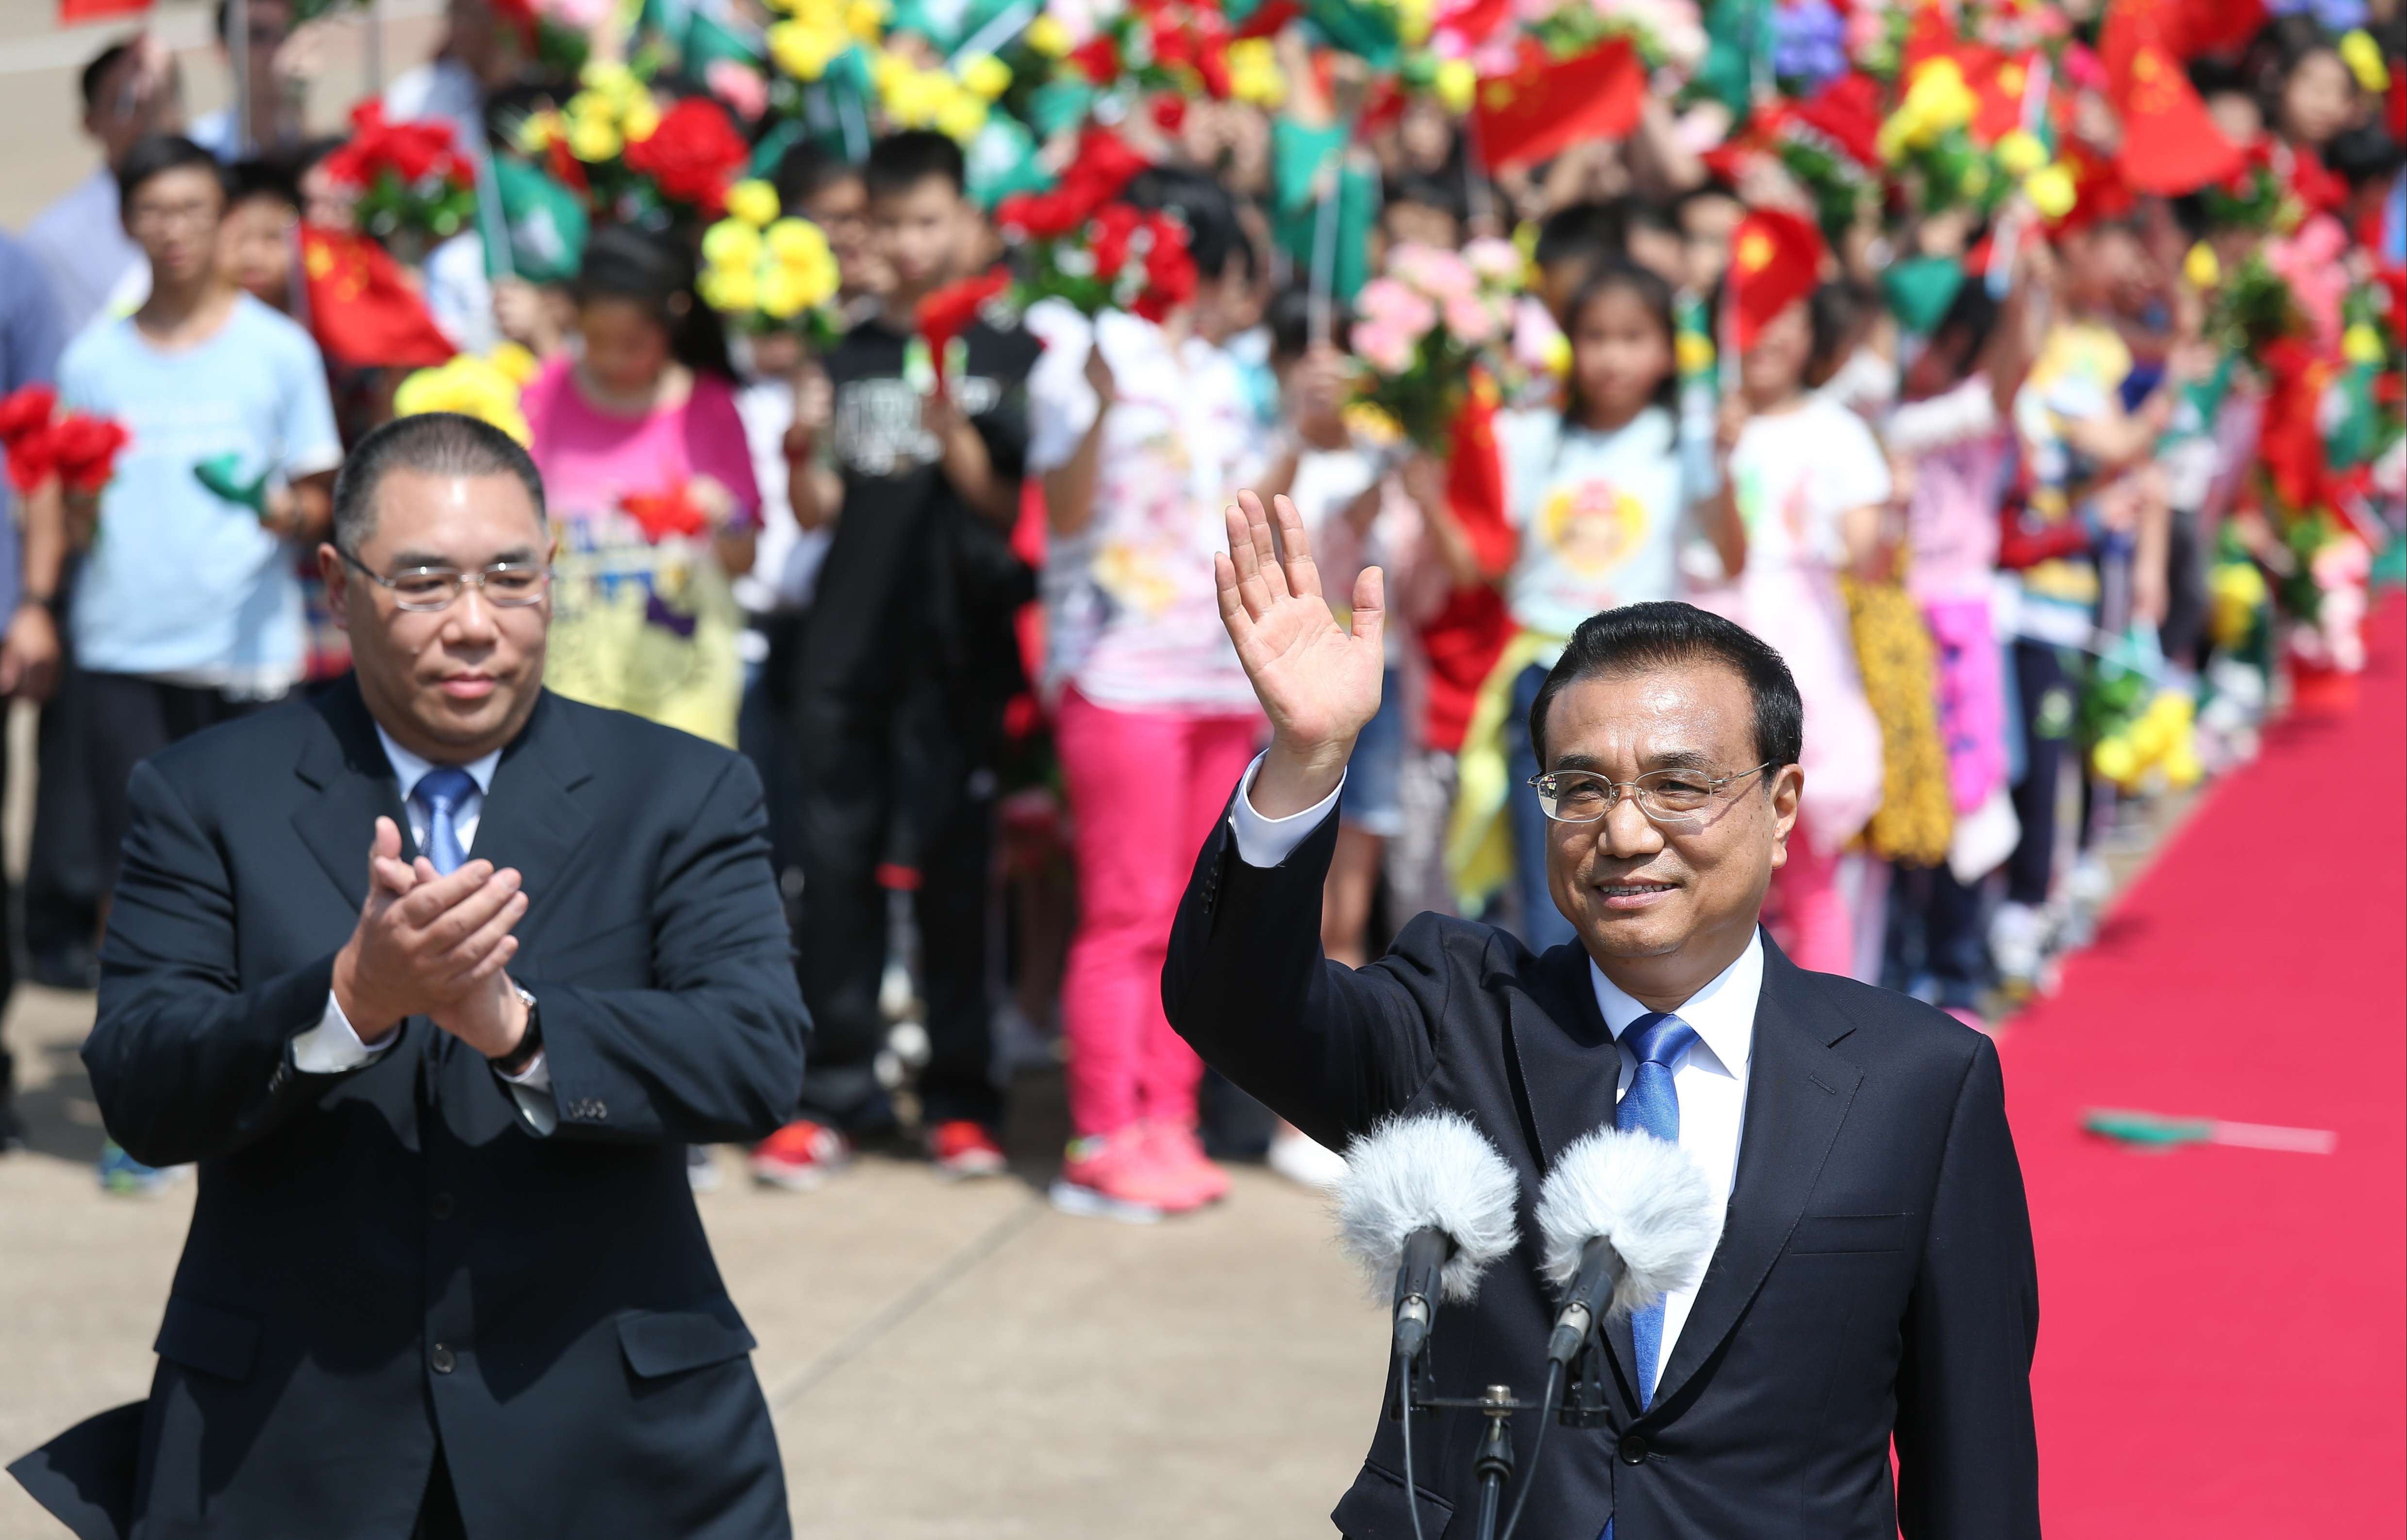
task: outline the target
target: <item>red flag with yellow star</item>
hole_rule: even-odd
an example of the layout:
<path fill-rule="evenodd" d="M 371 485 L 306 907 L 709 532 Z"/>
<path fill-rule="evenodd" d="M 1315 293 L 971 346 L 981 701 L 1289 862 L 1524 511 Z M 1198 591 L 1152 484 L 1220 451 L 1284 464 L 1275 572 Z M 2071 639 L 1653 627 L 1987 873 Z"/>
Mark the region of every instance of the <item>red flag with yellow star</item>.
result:
<path fill-rule="evenodd" d="M 436 326 L 418 293 L 406 282 L 392 258 L 377 243 L 358 235 L 305 224 L 300 237 L 309 328 L 324 352 L 335 363 L 358 367 L 420 367 L 437 365 L 452 358 L 458 350 Z"/>
<path fill-rule="evenodd" d="M 1752 349 L 1764 327 L 1789 307 L 1811 296 L 1817 285 L 1825 249 L 1819 230 L 1810 218 L 1782 209 L 1758 209 L 1747 214 L 1733 232 L 1728 283 L 1731 340 L 1741 355 Z"/>
<path fill-rule="evenodd" d="M 2115 0 L 2101 36 L 2100 57 L 2107 71 L 2112 103 L 2122 119 L 2123 139 L 2116 160 L 2124 180 L 2139 192 L 2177 196 L 2226 179 L 2242 168 L 2243 154 L 2223 133 L 2190 83 L 2176 50 L 2183 16 L 2175 0 Z"/>
<path fill-rule="evenodd" d="M 1533 42 L 1526 44 L 1518 64 L 1510 74 L 1483 79 L 1479 84 L 1473 115 L 1478 134 L 1480 153 L 1489 167 L 1497 169 L 1545 160 L 1583 138 L 1624 138 L 1636 128 L 1647 90 L 1645 74 L 1630 39 L 1611 39 L 1587 53 L 1560 63 L 1552 60 Z"/>

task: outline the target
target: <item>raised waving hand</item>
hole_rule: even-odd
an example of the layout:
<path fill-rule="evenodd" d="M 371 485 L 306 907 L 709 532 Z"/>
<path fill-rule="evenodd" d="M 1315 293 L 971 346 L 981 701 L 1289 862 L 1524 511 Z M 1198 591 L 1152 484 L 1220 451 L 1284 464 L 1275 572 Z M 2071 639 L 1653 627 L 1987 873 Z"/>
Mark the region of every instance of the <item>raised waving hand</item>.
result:
<path fill-rule="evenodd" d="M 1378 708 L 1384 666 L 1383 575 L 1377 567 L 1365 568 L 1355 582 L 1349 629 L 1339 625 L 1323 592 L 1301 517 L 1288 496 L 1274 498 L 1277 534 L 1259 496 L 1245 491 L 1226 515 L 1229 554 L 1215 556 L 1220 613 L 1242 664 L 1274 728 L 1273 743 L 1249 797 L 1256 810 L 1270 818 L 1287 817 L 1316 805 L 1338 785 L 1356 737 Z"/>

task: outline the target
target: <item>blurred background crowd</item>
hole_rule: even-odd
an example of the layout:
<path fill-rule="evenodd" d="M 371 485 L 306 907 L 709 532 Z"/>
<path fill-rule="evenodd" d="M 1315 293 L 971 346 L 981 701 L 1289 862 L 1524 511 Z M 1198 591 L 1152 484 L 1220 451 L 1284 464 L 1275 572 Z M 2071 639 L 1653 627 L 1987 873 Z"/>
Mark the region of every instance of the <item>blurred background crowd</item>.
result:
<path fill-rule="evenodd" d="M 178 63 L 134 16 L 80 74 L 81 124 L 102 164 L 0 248 L 0 409 L 14 537 L 0 542 L 0 690 L 39 708 L 36 803 L 12 952 L 51 985 L 93 982 L 134 763 L 178 738 L 338 678 L 348 653 L 321 604 L 331 486 L 349 443 L 396 413 L 469 411 L 521 437 L 544 473 L 556 534 L 548 685 L 737 747 L 758 764 L 815 1036 L 799 1119 L 748 1154 L 756 1180 L 804 1191 L 839 1176 L 862 1140 L 909 1140 L 950 1177 L 999 1173 L 1012 1072 L 1060 1063 L 1072 1123 L 1056 1206 L 1144 1221 L 1219 1200 L 1232 1157 L 1325 1183 L 1337 1160 L 1206 1075 L 1161 1016 L 1161 961 L 1195 853 L 1266 731 L 1219 623 L 1210 559 L 1236 489 L 1292 496 L 1333 593 L 1366 563 L 1387 573 L 1389 689 L 1350 764 L 1322 923 L 1327 953 L 1360 964 L 1423 909 L 1487 917 L 1541 948 L 1572 939 L 1545 891 L 1527 707 L 1577 621 L 1613 605 L 1681 597 L 1737 618 L 1782 649 L 1808 706 L 1803 823 L 1775 886 L 1773 934 L 1801 964 L 1887 984 L 1984 1026 L 2049 981 L 2108 896 L 2103 854 L 2161 803 L 2248 759 L 2270 713 L 2330 709 L 2354 690 L 2369 585 L 2397 577 L 2407 503 L 2399 365 L 2407 309 L 2407 71 L 2397 0 L 449 0 L 442 43 L 318 137 L 312 39 L 326 0 L 221 0 L 214 18 L 235 107 L 188 115 Z M 103 1183 L 137 1192 L 174 1179 L 109 1150 Z"/>

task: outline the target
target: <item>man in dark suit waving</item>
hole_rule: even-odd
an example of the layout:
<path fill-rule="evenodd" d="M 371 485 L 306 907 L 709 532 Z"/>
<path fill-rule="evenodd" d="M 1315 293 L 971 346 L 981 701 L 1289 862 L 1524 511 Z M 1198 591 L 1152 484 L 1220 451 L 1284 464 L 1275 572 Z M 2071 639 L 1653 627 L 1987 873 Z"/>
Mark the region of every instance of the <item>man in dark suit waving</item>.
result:
<path fill-rule="evenodd" d="M 1469 1305 L 1440 1311 L 1435 1362 L 1439 1393 L 1468 1398 L 1497 1382 L 1537 1392 L 1555 1309 L 1535 1267 L 1534 1200 L 1551 1159 L 1598 1125 L 1638 1127 L 1677 1143 L 1725 1203 L 1718 1243 L 1702 1281 L 1611 1330 L 1613 1428 L 1552 1430 L 1519 1532 L 1537 1540 L 2029 1540 L 2039 1533 L 2030 1371 L 2038 1292 L 2027 1210 L 1990 1041 L 1917 1002 L 1792 965 L 1759 929 L 1759 913 L 1797 818 L 1803 708 L 1780 657 L 1741 627 L 1682 604 L 1638 605 L 1591 617 L 1569 642 L 1532 706 L 1531 732 L 1544 771 L 1528 789 L 1549 816 L 1548 886 L 1579 941 L 1535 957 L 1502 931 L 1429 915 L 1411 922 L 1385 959 L 1357 973 L 1321 958 L 1317 913 L 1346 757 L 1379 698 L 1381 585 L 1374 568 L 1357 584 L 1350 632 L 1332 620 L 1294 508 L 1278 499 L 1279 534 L 1249 493 L 1230 516 L 1231 556 L 1218 559 L 1223 618 L 1275 731 L 1200 858 L 1172 937 L 1163 987 L 1169 1018 L 1207 1060 L 1315 1138 L 1338 1146 L 1389 1115 L 1446 1107 L 1467 1113 L 1518 1171 L 1523 1242 Z M 1332 1518 L 1354 1540 L 1410 1536 L 1414 1504 L 1428 1539 L 1468 1532 L 1482 1417 L 1456 1410 L 1416 1419 L 1413 1493 L 1406 1494 L 1398 1423 L 1382 1421 L 1362 1472 Z"/>
<path fill-rule="evenodd" d="M 405 1537 L 634 1534 L 748 1540 L 788 1533 L 782 1473 L 746 1328 L 724 1292 L 690 1195 L 684 1145 L 760 1138 L 789 1118 L 800 1088 L 805 1023 L 766 850 L 761 785 L 743 759 L 694 738 L 543 692 L 549 540 L 535 467 L 506 435 L 463 416 L 404 418 L 364 439 L 343 473 L 321 568 L 353 640 L 355 675 L 321 696 L 189 740 L 140 766 L 87 1063 L 107 1129 L 139 1161 L 201 1164 L 197 1209 L 155 1347 L 161 1358 L 150 1400 L 97 1418 L 13 1467 L 34 1493 L 82 1534 Z"/>

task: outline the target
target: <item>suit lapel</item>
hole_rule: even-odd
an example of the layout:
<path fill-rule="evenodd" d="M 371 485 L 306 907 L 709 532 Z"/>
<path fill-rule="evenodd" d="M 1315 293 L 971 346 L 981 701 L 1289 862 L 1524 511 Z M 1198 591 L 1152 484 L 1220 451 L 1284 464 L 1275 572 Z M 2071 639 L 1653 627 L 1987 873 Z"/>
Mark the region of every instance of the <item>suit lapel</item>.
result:
<path fill-rule="evenodd" d="M 591 818 L 574 793 L 591 775 L 572 726 L 548 691 L 519 736 L 503 754 L 479 816 L 472 856 L 520 871 L 530 907 L 519 934 L 526 937 L 562 905 L 550 900 L 588 834 Z"/>
<path fill-rule="evenodd" d="M 1551 949 L 1522 978 L 1523 991 L 1509 994 L 1513 1049 L 1526 1098 L 1530 1134 L 1537 1141 L 1533 1152 L 1542 1176 L 1566 1145 L 1595 1128 L 1616 1126 L 1620 1060 L 1611 1032 L 1602 1020 L 1585 949 L 1574 944 Z M 1624 1396 L 1634 1400 L 1635 1353 L 1627 1319 L 1610 1320 L 1604 1331 L 1616 1361 Z"/>
<path fill-rule="evenodd" d="M 1652 1416 L 1677 1403 L 1687 1383 L 1717 1350 L 1755 1296 L 1801 1217 L 1863 1076 L 1830 1048 L 1853 1028 L 1829 1009 L 1809 981 L 1766 936 L 1764 975 L 1755 1025 L 1741 1147 L 1724 1232 L 1698 1295 L 1659 1378 Z"/>
<path fill-rule="evenodd" d="M 414 856 L 410 830 L 392 770 L 353 678 L 347 677 L 325 691 L 314 705 L 322 725 L 309 732 L 294 773 L 315 791 L 303 799 L 291 817 L 298 835 L 353 908 L 363 905 L 366 895 L 368 848 L 377 816 L 392 817 L 401 832 L 406 856 Z"/>

